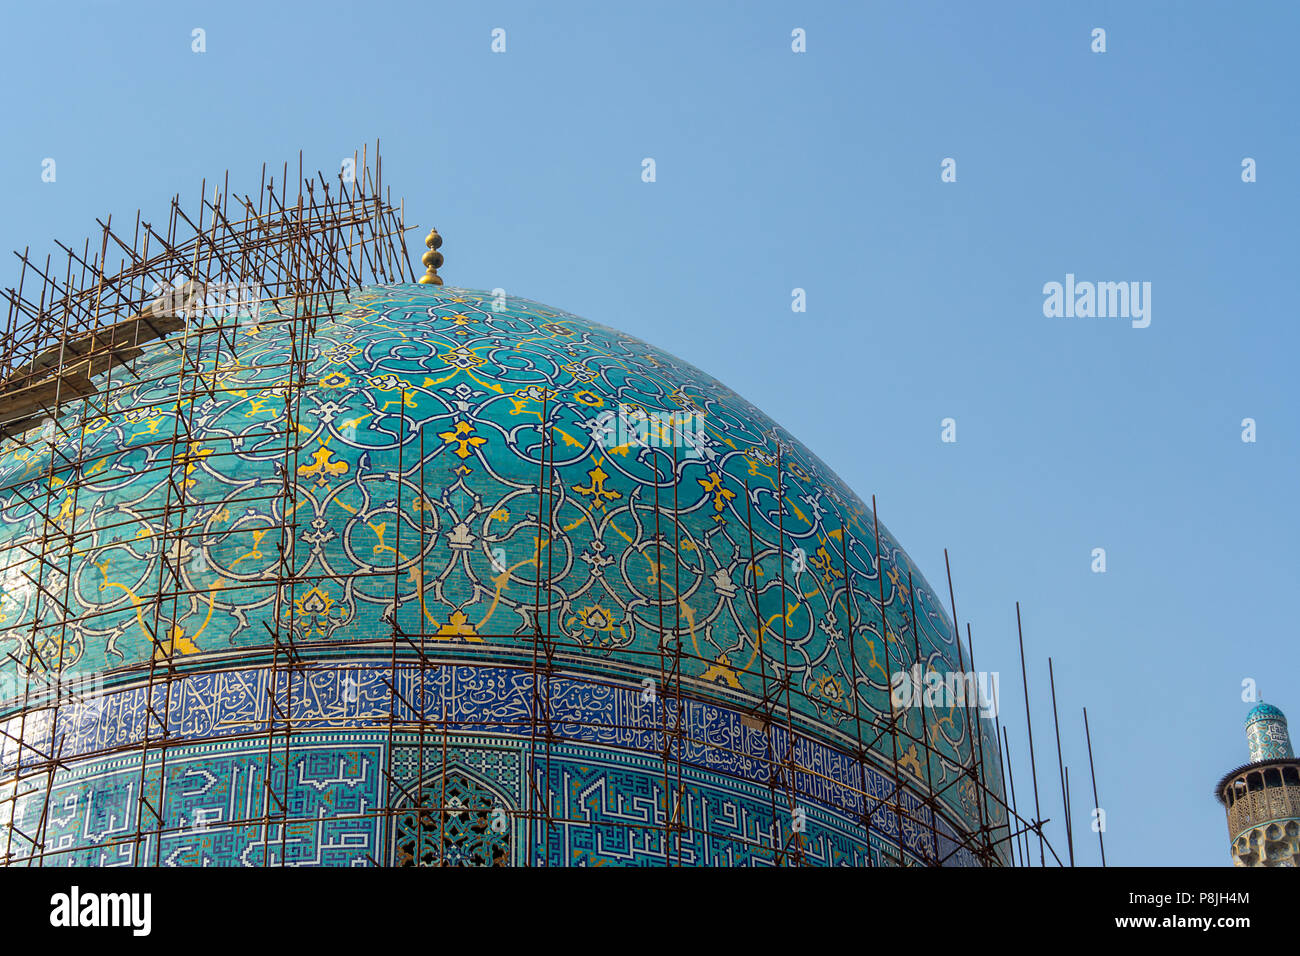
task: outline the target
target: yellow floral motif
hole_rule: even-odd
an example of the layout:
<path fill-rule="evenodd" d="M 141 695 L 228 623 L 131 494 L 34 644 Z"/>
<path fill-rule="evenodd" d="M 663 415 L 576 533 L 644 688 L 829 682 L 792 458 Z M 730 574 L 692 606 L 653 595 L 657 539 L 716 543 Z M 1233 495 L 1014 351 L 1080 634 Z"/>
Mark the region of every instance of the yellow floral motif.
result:
<path fill-rule="evenodd" d="M 887 573 L 887 575 L 894 587 L 900 594 L 904 602 L 909 601 L 909 590 L 906 584 L 902 583 L 898 569 L 895 567 L 891 566 Z"/>
<path fill-rule="evenodd" d="M 701 678 L 704 682 L 724 684 L 734 689 L 740 689 L 741 687 L 737 674 L 731 666 L 728 656 L 724 653 L 718 657 L 717 661 L 711 665 L 702 673 Z"/>
<path fill-rule="evenodd" d="M 181 625 L 174 625 L 171 630 L 167 641 L 157 643 L 153 656 L 154 662 L 165 662 L 176 656 L 198 653 L 200 649 L 191 638 L 187 638 Z"/>
<path fill-rule="evenodd" d="M 297 614 L 299 618 L 310 619 L 315 626 L 310 628 L 304 627 L 305 634 L 309 637 L 317 633 L 324 636 L 325 632 L 319 625 L 319 620 L 328 616 L 330 609 L 335 603 L 329 596 L 328 591 L 323 591 L 318 588 L 313 589 L 295 600 Z"/>
<path fill-rule="evenodd" d="M 455 423 L 452 431 L 439 433 L 439 437 L 444 438 L 444 444 L 450 445 L 455 444 L 459 446 L 453 450 L 459 457 L 465 459 L 471 455 L 471 446 L 476 447 L 487 442 L 486 438 L 477 436 L 471 437 L 475 429 L 473 425 L 462 420 Z"/>
<path fill-rule="evenodd" d="M 414 409 L 418 407 L 418 403 L 413 392 L 403 387 L 400 394 L 400 399 L 387 401 L 381 406 L 380 411 L 386 411 L 392 404 L 398 404 L 405 408 L 409 408 Z"/>
<path fill-rule="evenodd" d="M 595 630 L 609 631 L 614 624 L 608 611 L 598 605 L 584 607 L 581 616 L 584 627 Z"/>
<path fill-rule="evenodd" d="M 533 415 L 541 421 L 542 417 L 541 412 L 527 407 L 533 402 L 545 402 L 549 396 L 548 391 L 535 385 L 515 390 L 510 400 L 513 407 L 509 414 L 513 416 L 526 413 Z"/>
<path fill-rule="evenodd" d="M 831 558 L 825 546 L 819 546 L 809 563 L 813 567 L 822 572 L 822 579 L 829 584 L 833 578 L 843 578 L 843 573 L 834 566 Z"/>
<path fill-rule="evenodd" d="M 570 616 L 567 621 L 567 627 L 589 632 L 584 639 L 590 646 L 599 647 L 609 646 L 616 642 L 618 636 L 615 632 L 615 624 L 612 615 L 598 604 L 585 606 L 577 615 Z"/>
<path fill-rule="evenodd" d="M 541 415 L 539 412 L 530 410 L 526 407 L 532 399 L 528 397 L 516 398 L 511 396 L 510 400 L 513 406 L 509 414 L 515 416 L 526 412 L 534 415 L 541 420 Z"/>
<path fill-rule="evenodd" d="M 918 755 L 917 746 L 913 742 L 905 755 L 898 758 L 898 766 L 909 768 L 916 777 L 920 778 L 922 774 L 922 767 Z"/>
<path fill-rule="evenodd" d="M 816 679 L 814 683 L 813 696 L 829 704 L 842 704 L 844 700 L 843 690 L 839 682 L 834 676 L 828 674 Z"/>
<path fill-rule="evenodd" d="M 130 437 L 130 441 L 142 435 L 151 435 L 158 434 L 158 430 L 163 416 L 159 415 L 148 419 L 143 422 L 146 428 L 142 431 L 136 431 Z"/>
<path fill-rule="evenodd" d="M 79 507 L 75 508 L 75 513 L 73 506 L 73 497 L 70 495 L 62 504 L 58 513 L 55 519 L 55 523 L 61 525 L 78 516 L 84 514 L 84 509 Z"/>
<path fill-rule="evenodd" d="M 450 615 L 448 622 L 440 627 L 436 636 L 449 639 L 460 638 L 473 642 L 482 642 L 482 638 L 478 636 L 474 626 L 468 622 L 466 614 L 462 610 L 457 610 Z"/>
<path fill-rule="evenodd" d="M 865 668 L 874 668 L 879 671 L 884 678 L 888 681 L 889 676 L 884 667 L 877 658 L 876 647 L 876 643 L 872 639 L 865 642 L 871 653 L 870 659 L 865 662 Z M 888 635 L 887 640 L 893 641 L 892 635 Z"/>
<path fill-rule="evenodd" d="M 78 634 L 72 633 L 61 635 L 56 632 L 45 638 L 26 655 L 26 667 L 30 670 L 42 665 L 39 662 L 47 662 L 46 666 L 50 665 L 68 667 L 78 663 L 84 651 L 84 643 Z"/>
<path fill-rule="evenodd" d="M 328 476 L 337 476 L 347 473 L 349 466 L 347 462 L 332 460 L 333 452 L 329 448 L 322 445 L 313 455 L 310 463 L 298 466 L 297 473 L 303 477 L 310 477 L 314 475 L 320 475 L 315 484 L 323 488 L 328 482 Z"/>
<path fill-rule="evenodd" d="M 714 493 L 714 510 L 720 513 L 724 509 L 726 502 L 736 497 L 735 493 L 722 487 L 722 477 L 719 473 L 715 472 L 709 475 L 708 479 L 696 479 L 706 492 Z"/>
<path fill-rule="evenodd" d="M 606 501 L 612 501 L 622 497 L 620 493 L 608 490 L 604 486 L 604 482 L 610 477 L 601 467 L 604 458 L 598 460 L 594 468 L 588 471 L 590 485 L 573 484 L 573 489 L 583 495 L 592 498 L 592 507 L 599 510 L 604 509 Z"/>
<path fill-rule="evenodd" d="M 574 393 L 574 399 L 580 403 L 592 407 L 601 407 L 604 403 L 603 398 L 588 390 L 582 390 Z"/>
<path fill-rule="evenodd" d="M 320 614 L 327 613 L 334 602 L 329 596 L 328 591 L 322 591 L 318 588 L 313 588 L 310 592 L 294 600 L 299 614 Z"/>
<path fill-rule="evenodd" d="M 266 536 L 270 529 L 264 528 L 262 529 L 252 529 L 251 534 L 253 538 L 253 547 L 251 551 L 241 556 L 231 563 L 232 569 L 245 559 L 250 558 L 257 560 L 262 558 L 263 554 L 260 549 L 260 542 Z"/>
<path fill-rule="evenodd" d="M 185 472 L 187 476 L 194 472 L 203 458 L 212 454 L 212 449 L 204 449 L 200 442 L 191 442 L 180 461 L 186 464 Z M 184 483 L 186 488 L 192 488 L 196 483 L 196 479 L 187 479 Z"/>
<path fill-rule="evenodd" d="M 319 380 L 319 385 L 324 388 L 331 389 L 337 389 L 345 387 L 351 383 L 351 379 L 346 375 L 340 372 L 335 371 Z"/>

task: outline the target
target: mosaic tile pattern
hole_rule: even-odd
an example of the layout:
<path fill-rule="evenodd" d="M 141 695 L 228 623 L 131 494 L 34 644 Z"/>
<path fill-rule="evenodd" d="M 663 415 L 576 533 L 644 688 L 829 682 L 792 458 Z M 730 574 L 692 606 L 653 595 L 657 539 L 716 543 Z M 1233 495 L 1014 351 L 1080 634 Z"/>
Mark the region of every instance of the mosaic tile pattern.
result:
<path fill-rule="evenodd" d="M 431 286 L 368 287 L 309 341 L 307 387 L 287 388 L 291 324 L 269 314 L 245 318 L 230 349 L 206 340 L 189 352 L 215 384 L 192 402 L 175 400 L 182 363 L 174 344 L 153 344 L 136 363 L 137 382 L 116 388 L 112 415 L 87 420 L 72 406 L 54 443 L 0 449 L 0 696 L 2 787 L 52 746 L 69 768 L 54 772 L 45 824 L 43 787 L 19 798 L 15 819 L 44 828 L 46 853 L 104 865 L 143 856 L 178 863 L 367 865 L 396 859 L 392 815 L 406 788 L 446 784 L 440 764 L 411 767 L 411 734 L 385 725 L 428 718 L 425 738 L 458 740 L 457 786 L 471 802 L 490 792 L 515 811 L 531 808 L 533 787 L 578 816 L 547 842 L 521 814 L 510 817 L 510 861 L 664 863 L 663 832 L 599 821 L 648 822 L 668 804 L 658 750 L 679 701 L 661 681 L 661 660 L 680 645 L 687 814 L 708 826 L 677 853 L 689 863 L 763 863 L 772 819 L 764 748 L 789 746 L 783 722 L 763 734 L 741 721 L 777 674 L 788 673 L 794 738 L 809 815 L 809 859 L 830 864 L 897 859 L 897 823 L 883 810 L 869 847 L 841 781 L 856 787 L 855 740 L 876 738 L 888 716 L 887 675 L 917 659 L 941 673 L 959 666 L 940 599 L 883 526 L 877 557 L 871 511 L 824 464 L 759 410 L 706 374 L 633 337 L 526 300 Z M 934 753 L 903 752 L 904 773 L 947 789 L 943 841 L 978 822 L 977 796 L 958 771 L 982 745 L 990 781 L 999 780 L 991 721 L 970 722 L 961 706 L 931 713 L 925 729 Z M 624 406 L 703 423 L 674 449 L 610 440 L 608 414 Z M 310 666 L 290 679 L 268 667 L 273 630 L 288 631 Z M 536 689 L 528 665 L 539 629 L 556 637 L 558 670 Z M 169 747 L 165 768 L 138 754 L 152 711 L 182 745 Z M 395 674 L 387 656 L 394 618 L 439 664 L 418 669 L 407 646 Z M 548 770 L 535 754 L 536 695 L 547 695 L 556 740 Z M 46 669 L 90 682 L 54 704 L 38 699 Z M 304 821 L 280 827 L 265 801 L 266 779 Z M 168 687 L 146 681 L 150 661 L 173 658 L 178 672 Z M 23 546 L 53 528 L 63 535 L 40 562 Z M 882 753 L 865 786 L 883 795 L 890 786 Z M 163 825 L 141 823 L 141 793 L 162 807 Z M 65 466 L 57 444 L 79 443 L 81 469 Z M 287 713 L 296 729 L 290 750 L 273 745 Z M 488 847 L 479 807 L 462 829 Z M 920 740 L 920 711 L 907 712 L 904 729 Z M 190 434 L 174 459 L 167 437 Z"/>
<path fill-rule="evenodd" d="M 1249 712 L 1245 722 L 1251 762 L 1278 759 L 1288 759 L 1294 757 L 1286 719 L 1282 711 L 1269 703 L 1260 703 Z"/>

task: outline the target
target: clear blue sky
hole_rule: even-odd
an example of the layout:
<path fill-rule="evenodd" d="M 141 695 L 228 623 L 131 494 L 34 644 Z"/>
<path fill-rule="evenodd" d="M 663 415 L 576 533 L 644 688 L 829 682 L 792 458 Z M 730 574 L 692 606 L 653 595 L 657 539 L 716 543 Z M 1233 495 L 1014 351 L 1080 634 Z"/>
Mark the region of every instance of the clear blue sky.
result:
<path fill-rule="evenodd" d="M 255 190 L 262 163 L 298 159 L 331 173 L 361 143 L 382 139 L 386 179 L 406 198 L 409 221 L 442 231 L 448 284 L 508 290 L 640 335 L 715 375 L 787 426 L 867 499 L 942 592 L 944 546 L 951 550 L 960 618 L 973 621 L 979 668 L 1002 672 L 1004 718 L 1024 744 L 1014 601 L 1023 602 L 1044 812 L 1060 820 L 1045 658 L 1054 655 L 1081 862 L 1096 862 L 1079 705 L 1089 705 L 1111 863 L 1227 864 L 1226 823 L 1210 792 L 1217 777 L 1246 759 L 1240 681 L 1249 677 L 1300 725 L 1297 458 L 1297 246 L 1296 5 L 1179 3 L 567 3 L 222 3 L 24 5 L 6 9 L 0 247 L 48 251 L 91 234 L 95 215 L 162 217 L 168 199 L 230 169 L 233 187 Z M 1086 280 L 1151 282 L 1152 325 L 1134 330 L 1126 320 L 1044 318 L 1042 286 L 1069 273 Z M 1029 767 L 1019 747 L 1016 780 L 1025 808 Z M 940 419 L 957 420 L 957 443 L 940 442 Z M 1107 29 L 1107 53 L 1090 52 L 1092 28 Z M 808 312 L 791 313 L 792 288 L 807 289 Z M 957 159 L 957 183 L 940 183 L 943 158 Z M 1107 573 L 1090 572 L 1092 548 L 1106 548 Z M 1258 182 L 1241 182 L 1242 157 L 1257 160 Z M 1242 418 L 1257 419 L 1258 442 L 1241 442 Z M 191 53 L 192 28 L 206 29 L 207 53 Z M 793 28 L 807 30 L 807 53 L 790 52 Z M 642 158 L 657 160 L 657 182 L 641 182 Z M 506 54 L 489 50 L 494 27 L 506 29 Z M 57 160 L 57 182 L 41 182 L 43 158 Z"/>

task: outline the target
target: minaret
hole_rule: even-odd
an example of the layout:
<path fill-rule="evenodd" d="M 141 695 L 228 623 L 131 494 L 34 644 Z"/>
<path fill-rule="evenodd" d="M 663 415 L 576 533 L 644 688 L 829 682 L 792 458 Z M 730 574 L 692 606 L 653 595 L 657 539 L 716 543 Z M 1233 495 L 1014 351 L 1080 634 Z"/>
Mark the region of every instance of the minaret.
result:
<path fill-rule="evenodd" d="M 1300 866 L 1300 761 L 1295 758 L 1284 715 L 1277 707 L 1261 702 L 1248 713 L 1245 723 L 1251 762 L 1232 771 L 1219 781 L 1215 795 L 1226 808 L 1233 863 L 1237 866 Z"/>

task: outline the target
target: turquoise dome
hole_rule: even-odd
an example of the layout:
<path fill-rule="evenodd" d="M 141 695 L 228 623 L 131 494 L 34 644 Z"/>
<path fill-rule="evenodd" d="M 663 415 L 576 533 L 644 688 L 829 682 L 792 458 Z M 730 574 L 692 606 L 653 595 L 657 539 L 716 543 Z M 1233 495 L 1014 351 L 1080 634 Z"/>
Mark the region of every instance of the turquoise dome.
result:
<path fill-rule="evenodd" d="M 803 863 L 976 862 L 962 840 L 984 820 L 1005 822 L 993 722 L 960 705 L 900 710 L 897 758 L 907 820 L 895 819 L 889 677 L 918 660 L 942 676 L 960 667 L 943 601 L 894 539 L 859 498 L 824 463 L 749 402 L 700 370 L 630 335 L 527 300 L 462 289 L 402 284 L 367 287 L 304 335 L 304 323 L 263 311 L 229 332 L 151 343 L 129 373 L 99 377 L 108 399 L 69 406 L 43 440 L 7 441 L 0 456 L 0 546 L 8 556 L 0 585 L 0 771 L 18 793 L 12 830 L 39 837 L 40 850 L 10 835 L 10 862 L 353 865 L 380 863 L 629 863 L 772 864 L 791 840 L 790 805 L 803 812 Z M 982 795 L 966 770 L 980 762 L 990 792 Z M 940 793 L 933 821 L 920 794 Z"/>
<path fill-rule="evenodd" d="M 1285 722 L 1285 717 L 1282 711 L 1278 708 L 1268 703 L 1261 702 L 1249 711 L 1245 720 L 1245 725 L 1249 726 L 1254 723 L 1261 720 L 1280 720 Z"/>

